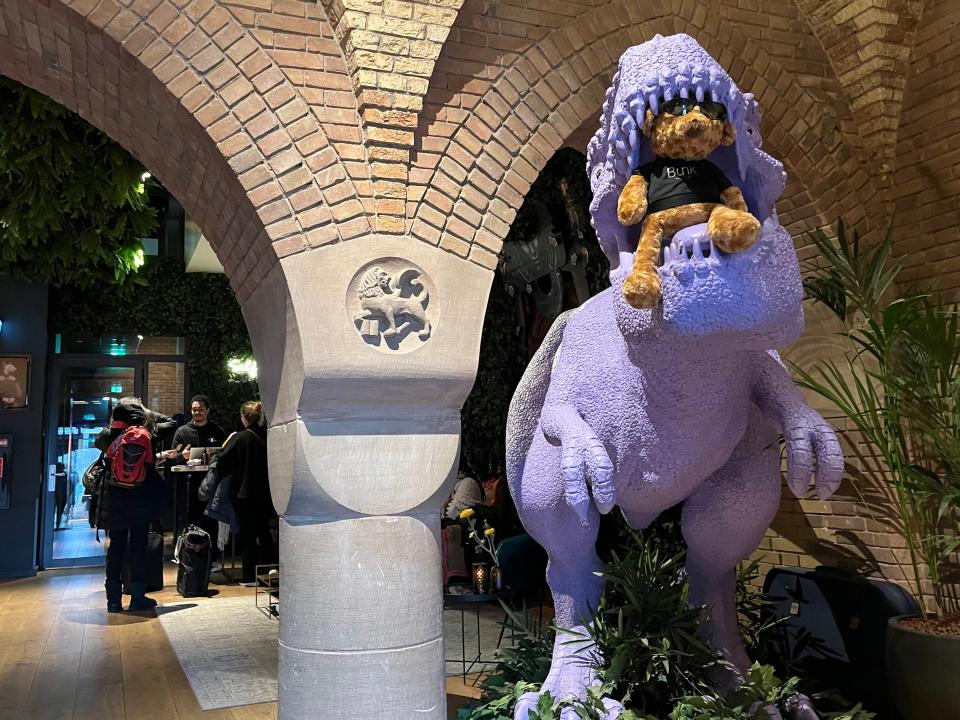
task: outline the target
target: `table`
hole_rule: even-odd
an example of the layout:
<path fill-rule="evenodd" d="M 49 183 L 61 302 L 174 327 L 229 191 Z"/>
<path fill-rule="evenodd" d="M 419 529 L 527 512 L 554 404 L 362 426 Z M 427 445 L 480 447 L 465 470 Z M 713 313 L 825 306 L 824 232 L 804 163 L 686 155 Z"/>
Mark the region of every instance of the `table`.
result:
<path fill-rule="evenodd" d="M 185 509 L 187 522 L 189 522 L 189 509 L 190 503 L 189 478 L 195 474 L 206 474 L 211 466 L 207 464 L 188 465 L 182 464 L 168 467 L 167 470 L 172 473 L 185 474 L 188 484 Z M 234 575 L 236 568 L 235 538 L 232 531 L 230 537 L 231 567 L 228 573 L 224 563 L 220 563 L 220 572 L 230 584 L 235 582 Z M 177 527 L 178 492 L 179 484 L 174 484 L 175 526 L 175 539 L 177 538 L 185 525 Z M 211 552 L 211 564 L 213 564 L 213 556 L 212 547 Z M 217 538 L 211 538 L 215 546 Z"/>
<path fill-rule="evenodd" d="M 443 597 L 445 609 L 459 610 L 461 617 L 461 650 L 462 676 L 464 681 L 474 666 L 495 662 L 492 658 L 488 660 L 482 660 L 480 633 L 480 609 L 482 604 L 495 602 L 499 600 L 499 595 L 492 593 L 472 593 L 462 594 L 444 593 Z M 476 655 L 469 660 L 469 666 L 466 650 L 465 627 L 465 612 L 470 605 L 474 608 L 477 627 L 477 640 Z M 496 647 L 499 647 L 503 635 L 502 630 Z M 458 660 L 448 660 L 453 663 Z"/>
<path fill-rule="evenodd" d="M 189 481 L 191 476 L 195 473 L 200 473 L 205 474 L 209 469 L 209 465 L 197 465 L 193 466 L 183 465 L 175 465 L 165 467 L 168 472 L 181 474 L 182 473 L 186 474 L 185 478 L 188 484 L 188 489 L 186 495 L 185 510 L 186 522 L 180 523 L 179 502 L 179 483 L 174 483 L 174 538 L 179 537 L 179 535 L 189 520 L 189 510 L 190 502 Z"/>

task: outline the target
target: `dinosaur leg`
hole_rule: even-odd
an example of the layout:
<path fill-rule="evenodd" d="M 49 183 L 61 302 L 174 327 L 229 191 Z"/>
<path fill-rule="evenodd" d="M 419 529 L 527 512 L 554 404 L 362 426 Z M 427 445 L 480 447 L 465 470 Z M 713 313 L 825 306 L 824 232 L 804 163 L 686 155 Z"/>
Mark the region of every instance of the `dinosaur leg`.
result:
<path fill-rule="evenodd" d="M 750 664 L 738 625 L 735 600 L 736 582 L 736 566 L 756 549 L 778 510 L 781 489 L 779 449 L 776 432 L 763 419 L 754 407 L 744 437 L 725 465 L 710 477 L 683 505 L 682 529 L 688 548 L 686 568 L 690 585 L 690 602 L 710 607 L 710 617 L 701 630 L 702 639 L 740 671 L 716 679 L 721 686 L 734 687 Z M 810 699 L 799 693 L 789 697 L 783 705 L 785 716 L 793 720 L 819 720 Z M 776 707 L 768 705 L 756 710 L 758 716 L 779 720 L 783 717 Z"/>
<path fill-rule="evenodd" d="M 659 516 L 660 512 L 640 512 L 626 509 L 621 506 L 621 511 L 628 526 L 634 530 L 642 530 L 648 527 Z"/>
<path fill-rule="evenodd" d="M 736 566 L 757 548 L 779 505 L 781 480 L 779 471 L 780 463 L 777 435 L 754 408 L 743 438 L 725 465 L 712 475 L 684 504 L 682 514 L 682 531 L 688 547 L 687 569 L 693 603 L 710 607 L 710 617 L 702 628 L 702 638 L 742 672 L 751 665 L 738 627 L 735 602 Z M 739 678 L 732 677 L 727 680 L 734 685 Z"/>
<path fill-rule="evenodd" d="M 653 213 L 645 219 L 635 255 L 632 271 L 625 281 L 623 288 L 624 297 L 631 306 L 638 309 L 650 309 L 656 306 L 661 294 L 660 281 L 657 272 L 657 264 L 665 227 L 657 213 Z"/>
<path fill-rule="evenodd" d="M 548 553 L 547 579 L 554 601 L 556 627 L 567 629 L 572 632 L 558 631 L 553 650 L 551 668 L 540 692 L 549 691 L 555 701 L 568 696 L 585 697 L 585 689 L 597 683 L 597 678 L 590 662 L 594 652 L 593 647 L 583 637 L 585 623 L 598 603 L 603 587 L 603 580 L 594 574 L 602 568 L 595 551 L 595 545 L 599 524 L 599 513 L 592 504 L 585 519 L 581 520 L 562 497 L 563 481 L 560 474 L 558 449 L 547 446 L 544 440 L 537 439 L 533 444 L 526 466 L 517 504 L 523 524 L 530 534 Z M 539 693 L 527 693 L 517 703 L 514 716 L 516 720 L 527 720 L 528 711 L 536 706 Z M 619 713 L 619 706 L 610 702 L 608 718 L 616 718 Z M 552 464 L 557 477 L 548 477 L 541 473 Z M 545 463 L 541 452 L 555 455 L 555 463 Z M 562 720 L 572 720 L 576 716 L 569 710 L 564 710 Z"/>

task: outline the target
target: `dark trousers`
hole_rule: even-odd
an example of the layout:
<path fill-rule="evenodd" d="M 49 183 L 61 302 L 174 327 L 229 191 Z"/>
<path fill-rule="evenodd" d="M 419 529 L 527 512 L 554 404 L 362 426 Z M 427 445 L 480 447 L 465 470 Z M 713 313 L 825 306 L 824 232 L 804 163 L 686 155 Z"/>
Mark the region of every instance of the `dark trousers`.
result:
<path fill-rule="evenodd" d="M 109 530 L 110 543 L 107 551 L 106 566 L 106 577 L 107 581 L 121 582 L 123 561 L 128 547 L 130 551 L 129 555 L 130 583 L 143 583 L 145 579 L 145 566 L 148 530 L 148 525 L 141 525 L 130 528 Z"/>
<path fill-rule="evenodd" d="M 256 564 L 276 563 L 277 558 L 277 551 L 270 529 L 270 512 L 261 504 L 238 498 L 235 502 L 238 517 L 242 550 L 242 582 L 251 582 L 255 580 Z"/>

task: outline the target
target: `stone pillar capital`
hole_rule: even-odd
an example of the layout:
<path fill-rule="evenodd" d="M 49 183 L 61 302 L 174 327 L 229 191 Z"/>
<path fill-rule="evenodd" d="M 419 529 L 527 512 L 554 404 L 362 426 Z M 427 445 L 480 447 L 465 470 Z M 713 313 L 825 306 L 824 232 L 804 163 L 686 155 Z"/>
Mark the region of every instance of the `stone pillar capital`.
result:
<path fill-rule="evenodd" d="M 244 307 L 259 367 L 261 392 L 270 422 L 271 483 L 278 512 L 295 515 L 342 514 L 379 515 L 439 507 L 445 482 L 456 469 L 459 447 L 459 411 L 474 382 L 482 325 L 492 272 L 411 237 L 374 235 L 285 257 Z M 285 307 L 285 317 L 277 317 L 277 307 Z"/>

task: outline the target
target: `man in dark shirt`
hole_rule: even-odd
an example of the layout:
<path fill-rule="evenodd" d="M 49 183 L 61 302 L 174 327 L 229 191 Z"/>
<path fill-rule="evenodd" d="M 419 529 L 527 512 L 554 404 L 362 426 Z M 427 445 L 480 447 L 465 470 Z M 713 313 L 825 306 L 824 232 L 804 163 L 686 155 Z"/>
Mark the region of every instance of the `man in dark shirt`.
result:
<path fill-rule="evenodd" d="M 174 436 L 173 447 L 180 447 L 183 461 L 189 460 L 190 448 L 213 447 L 221 447 L 226 439 L 226 434 L 220 426 L 209 421 L 210 401 L 205 395 L 196 395 L 191 400 L 191 421 L 178 428 Z M 215 547 L 218 527 L 218 523 L 203 515 L 206 504 L 199 499 L 198 491 L 206 471 L 186 473 L 187 523 L 198 525 L 208 532 Z"/>
<path fill-rule="evenodd" d="M 210 407 L 208 398 L 203 395 L 196 395 L 191 400 L 191 421 L 177 429 L 173 442 L 174 447 L 180 446 L 184 460 L 189 459 L 189 448 L 206 447 L 221 447 L 226 438 L 226 434 L 221 427 L 208 421 Z"/>

